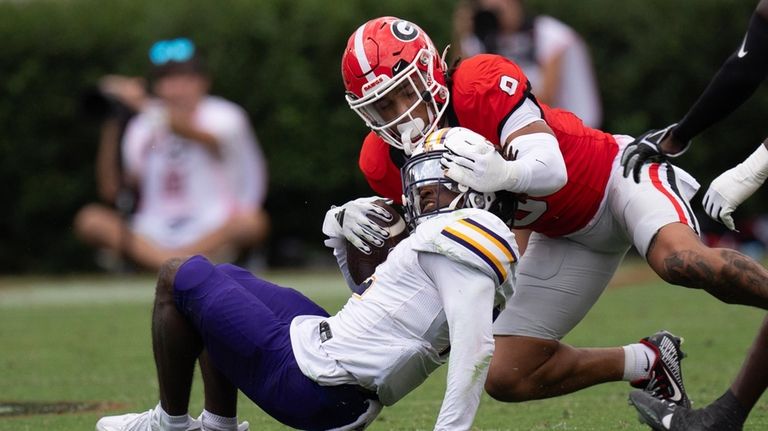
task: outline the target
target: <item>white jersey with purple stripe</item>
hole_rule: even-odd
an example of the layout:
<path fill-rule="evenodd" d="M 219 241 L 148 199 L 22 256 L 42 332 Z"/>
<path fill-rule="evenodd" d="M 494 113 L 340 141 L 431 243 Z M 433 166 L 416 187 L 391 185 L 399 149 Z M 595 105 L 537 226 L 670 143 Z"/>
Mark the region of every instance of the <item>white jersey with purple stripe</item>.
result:
<path fill-rule="evenodd" d="M 293 320 L 291 330 L 292 345 L 297 362 L 305 375 L 323 385 L 356 384 L 376 392 L 383 405 L 391 405 L 422 383 L 433 370 L 450 360 L 446 393 L 438 423 L 450 428 L 471 425 L 479 400 L 493 349 L 492 321 L 511 296 L 515 280 L 514 265 L 518 256 L 513 234 L 501 220 L 489 212 L 476 209 L 463 209 L 431 218 L 421 223 L 409 237 L 396 246 L 367 282 L 367 288 L 360 294 L 353 294 L 342 310 L 332 317 L 300 316 Z M 321 322 L 327 323 L 326 331 L 319 329 Z"/>

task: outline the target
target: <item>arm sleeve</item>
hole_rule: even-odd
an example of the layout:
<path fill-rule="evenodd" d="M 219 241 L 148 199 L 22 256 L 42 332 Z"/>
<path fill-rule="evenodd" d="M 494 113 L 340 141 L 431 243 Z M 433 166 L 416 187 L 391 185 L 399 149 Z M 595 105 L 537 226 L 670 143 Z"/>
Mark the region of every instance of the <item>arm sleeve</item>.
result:
<path fill-rule="evenodd" d="M 333 237 L 325 240 L 324 244 L 328 247 L 333 249 L 333 254 L 337 261 L 338 266 L 350 290 L 355 293 L 362 294 L 362 288 L 354 282 L 348 268 L 346 248 L 346 244 L 343 237 Z"/>
<path fill-rule="evenodd" d="M 511 151 L 515 159 L 507 163 L 514 166 L 516 185 L 508 190 L 518 193 L 523 193 L 533 196 L 547 196 L 560 190 L 567 182 L 568 178 L 566 165 L 557 140 L 551 133 L 532 133 L 515 137 L 505 148 L 505 153 Z"/>
<path fill-rule="evenodd" d="M 492 311 L 495 291 L 493 279 L 477 270 L 464 265 L 460 265 L 441 254 L 420 252 L 418 261 L 427 274 L 435 283 L 440 293 L 449 327 L 451 347 L 446 389 L 440 412 L 434 430 L 470 429 L 479 405 L 481 395 L 494 347 L 492 332 Z"/>
<path fill-rule="evenodd" d="M 768 21 L 759 14 L 754 13 L 751 18 L 747 32 L 739 50 L 729 57 L 711 81 L 709 85 L 699 98 L 680 122 L 673 132 L 675 139 L 681 142 L 687 142 L 707 128 L 728 115 L 749 98 L 768 74 Z"/>

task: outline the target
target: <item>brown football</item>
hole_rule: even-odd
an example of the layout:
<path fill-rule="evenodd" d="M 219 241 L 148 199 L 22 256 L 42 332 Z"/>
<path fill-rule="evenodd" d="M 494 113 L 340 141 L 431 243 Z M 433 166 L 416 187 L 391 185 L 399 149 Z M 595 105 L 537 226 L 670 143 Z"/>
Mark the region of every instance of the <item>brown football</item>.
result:
<path fill-rule="evenodd" d="M 386 222 L 376 217 L 368 217 L 373 221 L 385 229 L 389 232 L 389 236 L 381 247 L 376 247 L 370 244 L 371 254 L 366 254 L 359 250 L 351 242 L 346 241 L 347 264 L 349 272 L 354 282 L 359 285 L 374 273 L 375 269 L 380 263 L 384 262 L 391 249 L 404 239 L 409 235 L 405 222 L 397 211 L 383 200 L 378 200 L 373 203 L 385 209 L 393 216 L 391 222 Z"/>

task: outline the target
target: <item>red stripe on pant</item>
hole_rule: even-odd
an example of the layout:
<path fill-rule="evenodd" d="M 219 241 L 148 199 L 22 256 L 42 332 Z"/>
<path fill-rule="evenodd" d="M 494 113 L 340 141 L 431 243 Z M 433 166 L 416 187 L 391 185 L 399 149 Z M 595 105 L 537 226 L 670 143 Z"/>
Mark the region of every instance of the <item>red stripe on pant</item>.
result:
<path fill-rule="evenodd" d="M 649 173 L 652 183 L 656 189 L 660 191 L 665 196 L 670 200 L 678 215 L 680 222 L 685 224 L 689 224 L 686 216 L 683 209 L 679 203 L 671 193 L 665 188 L 660 179 L 659 174 L 660 164 L 658 163 L 651 164 L 649 169 Z"/>

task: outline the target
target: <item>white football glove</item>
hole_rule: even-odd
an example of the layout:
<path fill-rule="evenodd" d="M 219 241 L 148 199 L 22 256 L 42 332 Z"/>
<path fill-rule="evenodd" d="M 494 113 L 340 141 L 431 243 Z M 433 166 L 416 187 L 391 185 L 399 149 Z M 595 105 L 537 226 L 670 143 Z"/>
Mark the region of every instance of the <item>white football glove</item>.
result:
<path fill-rule="evenodd" d="M 713 181 L 701 202 L 704 207 L 704 209 L 711 218 L 723 224 L 730 230 L 736 230 L 736 226 L 731 215 L 742 202 L 752 194 L 754 190 L 747 192 L 747 195 L 740 199 L 735 195 L 744 195 L 743 191 L 736 190 L 736 188 L 743 188 L 743 184 L 733 178 L 729 169 L 723 173 Z"/>
<path fill-rule="evenodd" d="M 719 176 L 711 183 L 702 201 L 703 206 L 708 215 L 713 219 L 723 224 L 731 230 L 736 230 L 734 221 L 732 215 L 736 208 L 754 193 L 761 185 L 745 180 L 737 176 L 735 170 L 738 168 L 732 168 Z"/>
<path fill-rule="evenodd" d="M 710 217 L 722 223 L 731 230 L 736 230 L 732 215 L 733 211 L 760 188 L 768 176 L 768 150 L 762 143 L 754 153 L 737 166 L 726 171 L 713 180 L 702 201 L 705 210 Z"/>
<path fill-rule="evenodd" d="M 482 136 L 476 133 L 461 133 L 462 139 L 449 139 L 445 142 L 445 146 L 449 151 L 444 154 L 440 162 L 445 171 L 445 176 L 476 191 L 483 192 L 491 192 L 508 189 L 510 185 L 516 182 L 514 174 L 514 165 L 506 160 L 496 151 L 495 147 Z"/>
<path fill-rule="evenodd" d="M 375 197 L 360 198 L 349 202 L 339 207 L 333 207 L 326 213 L 322 230 L 324 234 L 331 238 L 325 244 L 333 248 L 336 243 L 335 239 L 345 238 L 361 251 L 366 254 L 371 254 L 370 246 L 381 247 L 390 234 L 367 216 L 372 216 L 388 222 L 392 220 L 392 215 L 385 209 L 373 203 L 378 200 L 383 200 L 389 205 L 393 201 L 374 196 Z"/>

